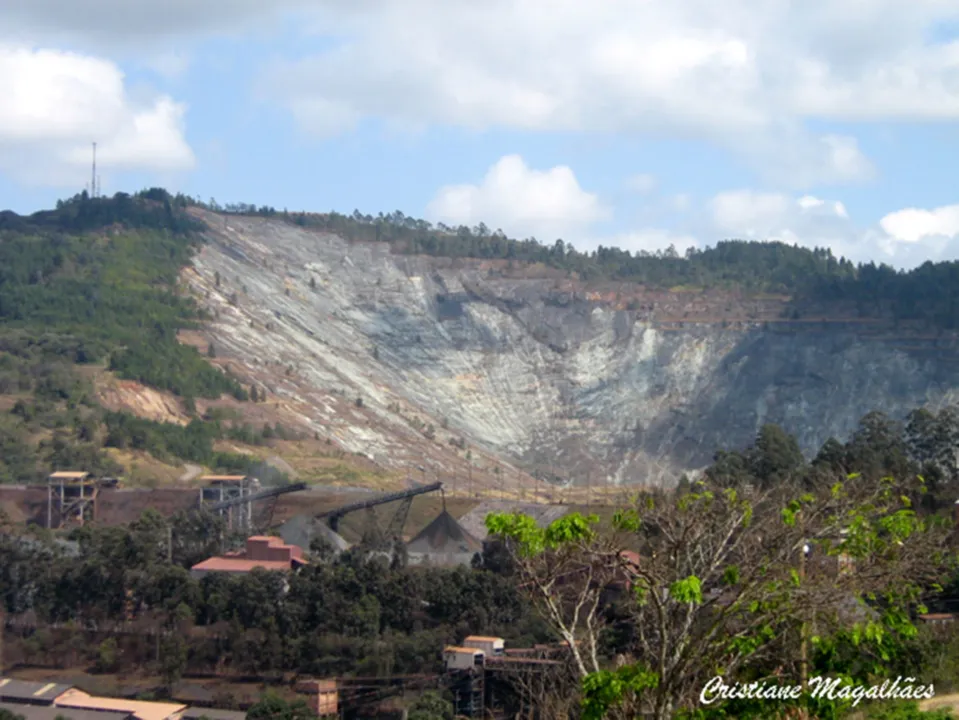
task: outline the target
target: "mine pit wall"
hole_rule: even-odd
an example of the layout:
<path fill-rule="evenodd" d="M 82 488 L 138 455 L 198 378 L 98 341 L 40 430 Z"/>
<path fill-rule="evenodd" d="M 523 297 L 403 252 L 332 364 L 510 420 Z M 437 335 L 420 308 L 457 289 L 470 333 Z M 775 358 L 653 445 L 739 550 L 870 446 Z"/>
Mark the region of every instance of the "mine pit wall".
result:
<path fill-rule="evenodd" d="M 804 451 L 812 456 L 828 437 L 846 438 L 863 414 L 878 409 L 898 418 L 918 405 L 940 405 L 957 400 L 959 378 L 951 338 L 934 337 L 853 317 L 785 319 L 786 301 L 773 296 L 746 298 L 719 291 L 669 292 L 612 284 L 588 289 L 550 273 L 505 274 L 500 264 L 392 255 L 384 244 L 350 244 L 335 236 L 260 218 L 223 218 L 185 278 L 202 304 L 220 316 L 209 328 L 219 356 L 230 357 L 247 374 L 296 407 L 310 430 L 333 434 L 342 448 L 367 454 L 385 467 L 404 468 L 430 454 L 436 466 L 449 468 L 451 435 L 462 436 L 472 448 L 515 459 L 542 475 L 581 484 L 674 483 L 683 471 L 705 466 L 718 449 L 749 445 L 762 423 L 776 423 L 797 436 Z M 409 412 L 422 412 L 437 429 L 435 442 L 408 424 Z M 354 397 L 363 397 L 363 412 L 348 406 Z"/>

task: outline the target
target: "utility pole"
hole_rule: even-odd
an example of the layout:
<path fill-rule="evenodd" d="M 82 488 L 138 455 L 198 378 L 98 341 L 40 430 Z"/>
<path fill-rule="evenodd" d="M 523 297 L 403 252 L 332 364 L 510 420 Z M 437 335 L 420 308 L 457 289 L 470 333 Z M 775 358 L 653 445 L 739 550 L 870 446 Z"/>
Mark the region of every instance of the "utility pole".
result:
<path fill-rule="evenodd" d="M 97 185 L 96 162 L 96 142 L 92 142 L 93 152 L 93 158 L 91 180 L 91 185 L 90 194 L 91 198 L 95 198 L 97 195 Z"/>
<path fill-rule="evenodd" d="M 172 524 L 169 524 L 167 528 L 168 533 L 167 554 L 167 560 L 170 565 L 173 561 L 173 531 Z"/>

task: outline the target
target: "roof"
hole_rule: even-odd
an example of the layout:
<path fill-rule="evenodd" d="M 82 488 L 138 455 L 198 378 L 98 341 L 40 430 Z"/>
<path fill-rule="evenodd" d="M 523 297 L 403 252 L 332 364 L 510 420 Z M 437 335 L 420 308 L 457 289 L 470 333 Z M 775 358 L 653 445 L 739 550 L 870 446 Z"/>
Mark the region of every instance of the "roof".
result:
<path fill-rule="evenodd" d="M 0 702 L 21 702 L 52 704 L 61 694 L 71 690 L 71 686 L 63 684 L 24 681 L 11 678 L 1 678 L 0 683 Z"/>
<path fill-rule="evenodd" d="M 246 479 L 247 475 L 203 475 L 197 479 L 201 481 L 241 481 Z"/>
<path fill-rule="evenodd" d="M 919 619 L 925 621 L 948 620 L 955 620 L 955 615 L 951 613 L 929 613 L 919 615 Z"/>
<path fill-rule="evenodd" d="M 6 710 L 15 715 L 21 716 L 28 720 L 55 720 L 59 715 L 70 720 L 123 720 L 130 717 L 130 713 L 125 712 L 67 709 L 54 706 L 37 706 L 19 703 L 0 703 L 0 710 Z M 215 717 L 210 720 L 217 720 Z"/>
<path fill-rule="evenodd" d="M 95 697 L 77 689 L 71 689 L 57 700 L 56 706 L 62 707 L 95 710 L 120 711 L 132 714 L 139 720 L 166 720 L 171 716 L 183 711 L 187 706 L 182 704 L 131 700 L 118 698 Z"/>
<path fill-rule="evenodd" d="M 485 636 L 478 636 L 472 635 L 465 638 L 464 642 L 472 641 L 485 642 L 504 642 L 504 639 L 499 637 Z"/>
<path fill-rule="evenodd" d="M 460 647 L 456 646 L 447 646 L 444 650 L 445 653 L 464 654 L 474 655 L 478 653 L 481 654 L 485 654 L 481 649 Z"/>
<path fill-rule="evenodd" d="M 281 561 L 251 560 L 243 558 L 213 557 L 192 566 L 191 570 L 214 572 L 233 572 L 242 573 L 249 572 L 256 568 L 272 571 L 289 571 L 293 564 L 303 564 L 294 558 L 293 561 Z"/>
<path fill-rule="evenodd" d="M 246 713 L 242 711 L 223 710 L 219 709 L 198 707 L 190 707 L 185 710 L 181 716 L 182 720 L 197 720 L 204 717 L 210 720 L 245 720 Z"/>
<path fill-rule="evenodd" d="M 58 479 L 81 480 L 89 477 L 90 473 L 81 471 L 57 471 L 50 474 L 48 477 L 52 479 Z"/>
<path fill-rule="evenodd" d="M 434 552 L 441 552 L 448 553 L 452 552 L 473 553 L 482 552 L 483 547 L 482 542 L 468 532 L 444 509 L 432 522 L 407 544 L 407 552 L 427 554 Z"/>

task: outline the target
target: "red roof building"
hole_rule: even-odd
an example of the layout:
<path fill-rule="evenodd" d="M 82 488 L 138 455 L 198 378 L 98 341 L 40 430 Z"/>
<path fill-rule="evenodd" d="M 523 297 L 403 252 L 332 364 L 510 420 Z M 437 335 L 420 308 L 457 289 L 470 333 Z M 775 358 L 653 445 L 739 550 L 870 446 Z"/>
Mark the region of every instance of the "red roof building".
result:
<path fill-rule="evenodd" d="M 306 564 L 300 546 L 284 544 L 281 538 L 266 536 L 255 536 L 247 539 L 245 550 L 228 553 L 222 556 L 212 557 L 193 566 L 190 571 L 193 576 L 199 578 L 210 572 L 235 573 L 247 573 L 256 568 L 272 571 L 288 572 Z"/>

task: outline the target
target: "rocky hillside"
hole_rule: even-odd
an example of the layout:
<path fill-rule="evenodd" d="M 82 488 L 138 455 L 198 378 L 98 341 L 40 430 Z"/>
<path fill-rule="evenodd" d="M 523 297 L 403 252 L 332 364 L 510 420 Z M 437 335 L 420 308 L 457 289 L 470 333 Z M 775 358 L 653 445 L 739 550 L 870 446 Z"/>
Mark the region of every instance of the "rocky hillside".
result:
<path fill-rule="evenodd" d="M 276 219 L 217 214 L 193 207 L 190 212 L 207 223 L 206 241 L 181 278 L 215 320 L 180 338 L 205 350 L 212 343 L 217 364 L 228 367 L 241 382 L 258 386 L 284 419 L 388 469 L 465 478 L 471 467 L 488 478 L 519 477 L 521 467 L 538 476 L 581 483 L 671 483 L 684 471 L 705 465 L 718 447 L 746 446 L 762 423 L 776 423 L 797 436 L 805 451 L 815 452 L 829 436 L 845 437 L 865 413 L 878 408 L 896 417 L 919 405 L 953 402 L 959 384 L 953 335 L 924 336 L 872 320 L 831 316 L 784 320 L 786 298 L 768 296 L 749 299 L 726 292 L 653 291 L 629 284 L 583 284 L 559 270 L 510 263 L 395 254 L 386 243 L 357 242 Z"/>

